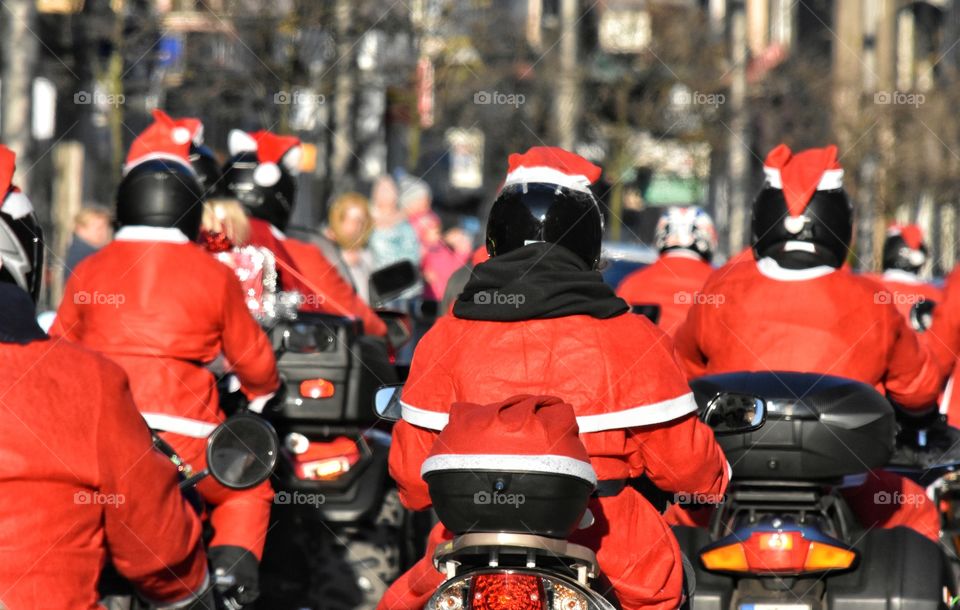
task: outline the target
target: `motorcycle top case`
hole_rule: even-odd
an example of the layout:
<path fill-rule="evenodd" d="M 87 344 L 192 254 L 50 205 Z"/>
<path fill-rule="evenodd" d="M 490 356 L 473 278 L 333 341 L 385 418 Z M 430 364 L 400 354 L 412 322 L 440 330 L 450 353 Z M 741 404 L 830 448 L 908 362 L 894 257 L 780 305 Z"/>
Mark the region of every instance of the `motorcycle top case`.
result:
<path fill-rule="evenodd" d="M 341 423 L 372 423 L 376 418 L 372 405 L 374 391 L 381 385 L 396 381 L 396 374 L 389 360 L 385 344 L 379 339 L 363 336 L 358 321 L 336 316 L 299 312 L 296 320 L 280 322 L 269 331 L 275 349 L 281 352 L 277 365 L 287 390 L 282 409 L 282 417 L 294 420 L 316 420 Z M 331 396 L 314 398 L 300 393 L 303 381 L 318 380 L 328 381 L 334 391 Z"/>
<path fill-rule="evenodd" d="M 503 532 L 529 534 L 565 539 L 576 529 L 586 509 L 594 488 L 593 484 L 581 478 L 564 474 L 520 471 L 451 469 L 426 472 L 423 477 L 428 486 L 434 509 L 441 523 L 454 534 Z"/>
<path fill-rule="evenodd" d="M 764 399 L 767 405 L 767 422 L 755 432 L 718 436 L 718 441 L 732 465 L 735 479 L 776 480 L 832 481 L 887 465 L 895 446 L 896 422 L 892 405 L 872 387 L 860 382 L 838 377 L 809 373 L 783 372 L 746 372 L 705 376 L 692 381 L 691 385 L 701 412 L 720 394 L 724 392 L 751 395 Z"/>

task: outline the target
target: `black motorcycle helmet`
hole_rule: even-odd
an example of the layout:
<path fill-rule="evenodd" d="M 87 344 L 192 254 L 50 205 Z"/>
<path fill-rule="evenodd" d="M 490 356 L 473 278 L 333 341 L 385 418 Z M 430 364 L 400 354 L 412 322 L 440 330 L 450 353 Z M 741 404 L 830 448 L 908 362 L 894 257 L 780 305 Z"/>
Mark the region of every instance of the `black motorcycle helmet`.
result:
<path fill-rule="evenodd" d="M 532 241 L 541 241 L 558 244 L 574 252 L 593 269 L 599 264 L 603 231 L 603 217 L 596 199 L 589 193 L 543 183 L 512 184 L 501 191 L 490 212 L 486 233 L 486 248 L 491 257 L 506 253 L 521 247 Z"/>
<path fill-rule="evenodd" d="M 753 205 L 752 220 L 753 248 L 757 258 L 770 257 L 786 268 L 799 269 L 823 265 L 839 268 L 845 261 L 853 235 L 853 212 L 851 203 L 843 189 L 816 191 L 800 218 L 791 220 L 804 223 L 802 229 L 797 233 L 790 232 L 787 227 L 788 212 L 783 190 L 766 187 L 757 196 Z M 806 247 L 796 243 L 801 241 Z"/>
<path fill-rule="evenodd" d="M 918 242 L 911 245 L 899 229 L 892 229 L 888 234 L 883 245 L 882 262 L 884 271 L 893 269 L 905 271 L 916 274 L 921 270 L 929 255 L 926 244 L 922 242 L 922 237 L 918 234 L 913 241 Z"/>
<path fill-rule="evenodd" d="M 190 148 L 189 159 L 205 197 L 209 197 L 218 189 L 221 175 L 220 167 L 212 150 L 205 145 L 200 145 L 192 144 Z"/>
<path fill-rule="evenodd" d="M 296 187 L 296 179 L 280 163 L 275 166 L 279 171 L 279 177 L 275 183 L 270 186 L 259 185 L 253 178 L 259 162 L 255 152 L 242 152 L 230 158 L 224 166 L 221 183 L 226 192 L 238 199 L 253 217 L 261 219 L 284 231 L 290 219 L 295 201 Z"/>
<path fill-rule="evenodd" d="M 180 163 L 159 159 L 147 161 L 133 167 L 122 179 L 117 192 L 117 223 L 122 226 L 138 225 L 179 228 L 192 242 L 198 238 L 203 214 L 203 191 L 197 178 L 189 168 Z"/>
<path fill-rule="evenodd" d="M 11 188 L 0 206 L 0 282 L 16 284 L 29 293 L 34 303 L 38 302 L 42 281 L 43 257 L 43 233 L 39 222 L 31 207 L 18 206 L 24 210 L 13 212 L 10 198 L 26 198 L 23 194 Z"/>

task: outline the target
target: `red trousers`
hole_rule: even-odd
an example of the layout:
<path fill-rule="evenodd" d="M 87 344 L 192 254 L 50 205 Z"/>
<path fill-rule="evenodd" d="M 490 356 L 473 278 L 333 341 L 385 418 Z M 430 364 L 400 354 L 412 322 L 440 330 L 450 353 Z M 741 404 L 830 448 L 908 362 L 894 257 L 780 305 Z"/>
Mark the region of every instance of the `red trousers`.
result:
<path fill-rule="evenodd" d="M 269 527 L 270 510 L 275 496 L 269 480 L 255 487 L 244 490 L 235 490 L 223 486 L 212 477 L 206 477 L 196 487 L 204 501 L 214 533 L 208 546 L 236 546 L 248 550 L 256 556 L 258 560 L 262 558 L 266 534 Z M 206 468 L 206 441 L 169 433 L 162 433 L 163 437 L 192 468 L 194 473 L 199 472 Z"/>
<path fill-rule="evenodd" d="M 570 541 L 594 549 L 601 570 L 610 582 L 623 610 L 675 610 L 682 600 L 683 572 L 679 547 L 669 528 L 657 511 L 634 489 L 626 489 L 617 496 L 591 501 L 590 508 L 595 520 L 592 526 L 574 533 Z M 433 567 L 432 556 L 438 544 L 453 536 L 439 523 L 430 534 L 426 556 L 392 584 L 378 606 L 378 610 L 421 610 L 445 577 Z"/>

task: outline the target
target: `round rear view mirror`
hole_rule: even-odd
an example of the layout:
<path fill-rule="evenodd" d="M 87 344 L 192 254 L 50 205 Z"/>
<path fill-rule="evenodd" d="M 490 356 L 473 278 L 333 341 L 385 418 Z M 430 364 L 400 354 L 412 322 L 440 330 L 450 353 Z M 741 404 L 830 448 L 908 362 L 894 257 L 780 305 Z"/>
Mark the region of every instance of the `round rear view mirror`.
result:
<path fill-rule="evenodd" d="M 218 482 L 227 487 L 240 490 L 254 487 L 268 479 L 274 468 L 278 458 L 279 441 L 276 433 L 270 424 L 256 415 L 246 413 L 242 413 L 229 418 L 214 430 L 208 439 L 207 450 L 207 470 Z"/>

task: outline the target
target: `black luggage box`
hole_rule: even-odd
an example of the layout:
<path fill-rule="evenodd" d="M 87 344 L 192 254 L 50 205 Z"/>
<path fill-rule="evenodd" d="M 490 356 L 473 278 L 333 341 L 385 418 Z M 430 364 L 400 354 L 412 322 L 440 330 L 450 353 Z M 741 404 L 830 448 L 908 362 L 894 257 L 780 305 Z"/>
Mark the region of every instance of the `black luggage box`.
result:
<path fill-rule="evenodd" d="M 381 385 L 396 382 L 396 371 L 390 363 L 385 344 L 382 340 L 362 335 L 359 322 L 346 318 L 328 315 L 300 312 L 296 320 L 280 322 L 269 331 L 274 348 L 282 351 L 277 367 L 286 386 L 286 397 L 282 407 L 282 416 L 290 419 L 327 421 L 334 422 L 372 423 L 377 419 L 372 407 L 374 391 Z M 326 398 L 312 398 L 301 394 L 300 387 L 303 380 L 323 379 L 333 384 L 334 394 Z"/>
<path fill-rule="evenodd" d="M 577 528 L 593 491 L 593 485 L 584 479 L 569 475 L 537 472 L 466 470 L 431 471 L 424 475 L 437 516 L 447 529 L 455 534 L 503 532 L 531 534 L 564 539 Z"/>
<path fill-rule="evenodd" d="M 701 411 L 722 391 L 760 396 L 766 400 L 768 413 L 765 425 L 753 433 L 717 437 L 738 479 L 817 480 L 831 481 L 887 465 L 895 445 L 896 424 L 893 406 L 870 385 L 842 378 L 809 373 L 775 372 L 714 374 L 696 379 L 690 383 Z"/>

